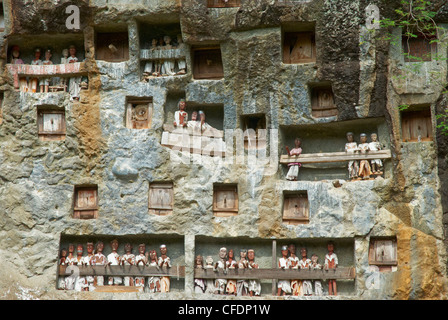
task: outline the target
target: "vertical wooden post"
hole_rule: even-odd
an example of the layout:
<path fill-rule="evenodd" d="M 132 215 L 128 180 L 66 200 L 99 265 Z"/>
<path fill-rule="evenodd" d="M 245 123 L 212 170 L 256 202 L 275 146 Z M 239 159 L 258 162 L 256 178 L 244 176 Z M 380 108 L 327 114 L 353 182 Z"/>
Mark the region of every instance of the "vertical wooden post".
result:
<path fill-rule="evenodd" d="M 276 255 L 277 257 L 276 250 L 276 240 L 273 240 L 272 243 L 272 268 L 277 268 L 277 262 Z M 272 279 L 272 295 L 276 295 L 277 291 L 277 279 Z"/>

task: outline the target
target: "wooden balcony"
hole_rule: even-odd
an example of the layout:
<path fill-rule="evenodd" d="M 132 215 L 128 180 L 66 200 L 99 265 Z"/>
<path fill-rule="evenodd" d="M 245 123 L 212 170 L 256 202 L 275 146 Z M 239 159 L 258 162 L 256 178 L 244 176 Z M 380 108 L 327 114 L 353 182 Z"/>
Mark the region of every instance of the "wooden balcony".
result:
<path fill-rule="evenodd" d="M 282 164 L 296 163 L 297 162 L 304 164 L 308 163 L 323 163 L 340 162 L 362 160 L 371 160 L 380 159 L 382 160 L 391 158 L 391 150 L 381 150 L 379 151 L 369 151 L 365 153 L 352 153 L 342 152 L 320 153 L 301 154 L 300 156 L 296 156 L 290 157 L 287 155 L 281 155 L 280 162 Z"/>
<path fill-rule="evenodd" d="M 221 8 L 236 7 L 240 7 L 241 5 L 241 0 L 208 0 L 207 6 L 210 8 Z"/>

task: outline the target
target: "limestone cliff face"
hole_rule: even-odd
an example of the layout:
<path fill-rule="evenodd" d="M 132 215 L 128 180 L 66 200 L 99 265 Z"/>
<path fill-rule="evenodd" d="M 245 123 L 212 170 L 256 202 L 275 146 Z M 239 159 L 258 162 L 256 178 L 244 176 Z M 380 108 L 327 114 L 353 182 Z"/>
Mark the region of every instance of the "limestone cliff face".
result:
<path fill-rule="evenodd" d="M 20 43 L 29 61 L 32 48 L 26 48 L 27 42 L 55 47 L 66 37 L 81 45 L 90 87 L 81 92 L 80 102 L 72 102 L 68 93 L 39 93 L 19 92 L 14 89 L 12 76 L 4 69 L 0 82 L 4 97 L 1 108 L 0 141 L 0 228 L 2 272 L 0 276 L 0 297 L 4 299 L 112 298 L 113 294 L 97 296 L 92 292 L 56 291 L 56 273 L 59 250 L 72 242 L 107 241 L 115 237 L 121 238 L 120 252 L 126 240 L 134 243 L 149 242 L 151 247 L 167 242 L 175 264 L 186 266 L 185 280 L 174 284 L 173 292 L 156 296 L 162 299 L 204 298 L 192 293 L 194 255 L 217 255 L 220 246 L 226 245 L 235 249 L 255 247 L 261 268 L 271 268 L 272 239 L 279 245 L 295 243 L 317 253 L 322 264 L 327 240 L 334 239 L 341 266 L 355 266 L 356 280 L 341 281 L 340 297 L 346 299 L 447 299 L 447 258 L 443 214 L 447 212 L 447 138 L 435 129 L 435 115 L 444 112 L 447 99 L 439 83 L 426 77 L 402 79 L 393 76 L 402 72 L 403 59 L 398 49 L 365 30 L 367 1 L 329 0 L 300 1 L 290 5 L 277 5 L 274 0 L 243 0 L 240 8 L 207 8 L 206 0 L 69 1 L 80 8 L 81 31 L 67 31 L 65 24 L 67 1 L 5 1 L 6 27 L 0 53 L 4 63 L 9 62 L 10 46 Z M 263 114 L 266 118 L 266 127 L 279 134 L 268 137 L 266 163 L 258 162 L 245 150 L 244 160 L 183 155 L 161 145 L 163 125 L 171 121 L 180 97 L 187 99 L 187 108 L 197 106 L 212 114 L 219 109 L 223 129 L 244 130 L 244 116 Z M 382 143 L 391 150 L 392 158 L 386 161 L 384 177 L 367 181 L 344 182 L 341 187 L 334 187 L 333 179 L 347 179 L 346 164 L 338 167 L 304 167 L 299 181 L 286 181 L 286 167 L 278 162 L 286 144 L 292 146 L 296 134 L 302 136 L 304 153 L 343 151 L 346 131 L 376 131 Z M 168 24 L 179 26 L 186 46 L 187 75 L 143 80 L 140 50 L 151 41 L 141 35 L 155 26 Z M 429 105 L 434 125 L 434 141 L 407 143 L 402 141 L 399 108 L 403 104 Z M 316 63 L 294 65 L 282 63 L 284 30 L 312 30 L 316 33 Z M 122 62 L 96 61 L 96 33 L 123 29 L 129 33 L 129 60 Z M 50 142 L 38 140 L 37 111 L 38 106 L 56 106 L 65 110 L 67 131 L 64 140 Z M 224 75 L 222 80 L 197 80 L 192 76 L 194 48 L 220 46 Z M 393 272 L 370 273 L 369 264 L 369 242 L 374 238 L 397 238 L 397 265 Z M 98 220 L 73 220 L 74 186 L 97 184 L 99 203 Z M 310 88 L 319 83 L 331 83 L 339 116 L 331 118 L 314 118 L 311 113 Z M 289 225 L 282 220 L 283 198 L 286 193 L 307 192 L 311 220 L 307 224 Z M 148 196 L 151 182 L 173 182 L 174 198 L 173 214 L 165 216 L 148 214 Z M 128 98 L 152 98 L 152 122 L 149 130 L 131 130 L 124 125 Z M 226 183 L 238 185 L 238 216 L 216 217 L 213 213 L 213 185 Z M 382 15 L 390 16 L 398 2 L 376 1 Z M 446 61 L 427 63 L 428 71 L 436 69 L 446 78 Z M 155 298 L 147 293 L 115 293 L 127 298 Z M 381 286 L 372 288 L 368 284 L 372 276 L 379 276 Z M 270 285 L 264 282 L 262 297 L 272 298 Z M 437 3 L 442 22 L 448 9 Z"/>

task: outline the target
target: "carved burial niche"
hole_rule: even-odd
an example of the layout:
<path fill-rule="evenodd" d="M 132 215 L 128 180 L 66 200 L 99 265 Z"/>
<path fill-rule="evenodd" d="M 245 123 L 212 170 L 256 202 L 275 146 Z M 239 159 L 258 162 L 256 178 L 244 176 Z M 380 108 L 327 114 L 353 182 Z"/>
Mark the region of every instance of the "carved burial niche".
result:
<path fill-rule="evenodd" d="M 238 214 L 238 192 L 237 185 L 233 184 L 226 184 L 222 185 L 214 185 L 213 202 L 213 211 L 215 216 L 222 217 L 226 217 L 233 216 Z"/>
<path fill-rule="evenodd" d="M 215 8 L 234 7 L 239 7 L 241 4 L 241 0 L 207 0 L 207 6 L 210 8 Z"/>
<path fill-rule="evenodd" d="M 173 183 L 151 183 L 149 189 L 149 213 L 157 215 L 168 215 L 173 213 L 174 199 Z"/>
<path fill-rule="evenodd" d="M 221 79 L 224 77 L 224 73 L 221 52 L 219 45 L 218 47 L 198 48 L 193 48 L 193 77 L 196 79 Z"/>
<path fill-rule="evenodd" d="M 85 185 L 81 186 L 75 186 L 74 191 L 74 213 L 73 217 L 76 219 L 96 219 L 98 216 L 98 187 L 95 185 Z"/>
<path fill-rule="evenodd" d="M 255 149 L 262 149 L 266 148 L 266 139 L 267 129 L 266 118 L 265 114 L 254 114 L 250 115 L 241 115 L 241 122 L 244 135 L 244 146 L 246 150 Z"/>
<path fill-rule="evenodd" d="M 286 224 L 296 225 L 299 224 L 304 224 L 309 222 L 309 207 L 308 196 L 306 191 L 298 191 L 294 192 L 290 191 L 284 191 L 283 214 L 283 223 Z"/>
<path fill-rule="evenodd" d="M 122 32 L 96 32 L 96 44 L 95 48 L 96 54 L 96 60 L 102 60 L 110 62 L 118 62 L 127 61 L 129 58 L 129 43 L 128 34 L 127 30 Z"/>
<path fill-rule="evenodd" d="M 135 98 L 137 99 L 132 98 L 128 98 L 126 105 L 126 127 L 130 129 L 149 129 L 151 126 L 152 117 L 153 109 L 152 98 L 145 99 Z"/>
<path fill-rule="evenodd" d="M 315 36 L 314 31 L 292 32 L 287 32 L 285 31 L 283 35 L 283 63 L 290 64 L 312 63 L 316 61 L 316 49 Z"/>
<path fill-rule="evenodd" d="M 331 84 L 326 84 L 324 85 L 310 86 L 311 96 L 312 116 L 316 118 L 329 117 L 338 115 L 338 111 L 334 100 L 334 96 Z"/>
<path fill-rule="evenodd" d="M 405 142 L 432 141 L 433 139 L 433 134 L 430 105 L 424 106 L 411 106 L 406 110 L 401 112 L 401 117 L 402 139 Z"/>
<path fill-rule="evenodd" d="M 391 237 L 389 238 L 371 238 L 369 245 L 369 264 L 378 266 L 381 271 L 391 271 L 393 266 L 397 266 L 397 241 L 395 237 Z"/>
<path fill-rule="evenodd" d="M 66 133 L 66 126 L 65 113 L 64 109 L 48 107 L 38 107 L 37 110 L 38 134 L 39 139 L 43 141 L 51 141 L 64 140 Z"/>
<path fill-rule="evenodd" d="M 433 42 L 437 40 L 435 36 L 420 34 L 422 33 L 414 33 L 417 37 L 413 37 L 405 35 L 402 36 L 402 43 L 403 51 L 405 58 L 405 62 L 409 62 L 432 61 L 432 55 L 437 53 L 437 42 Z"/>

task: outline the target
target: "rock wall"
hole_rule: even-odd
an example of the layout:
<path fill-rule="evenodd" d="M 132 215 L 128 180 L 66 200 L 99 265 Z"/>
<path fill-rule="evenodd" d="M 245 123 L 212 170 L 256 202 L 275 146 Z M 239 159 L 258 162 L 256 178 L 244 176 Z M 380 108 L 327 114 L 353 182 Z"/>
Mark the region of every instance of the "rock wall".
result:
<path fill-rule="evenodd" d="M 323 264 L 327 240 L 334 240 L 341 267 L 356 267 L 356 280 L 340 281 L 338 299 L 447 299 L 447 258 L 444 228 L 446 208 L 446 137 L 437 132 L 435 116 L 446 108 L 446 97 L 439 83 L 425 77 L 401 79 L 396 77 L 404 63 L 399 49 L 366 30 L 366 7 L 370 1 L 318 0 L 281 5 L 272 0 L 246 0 L 237 8 L 207 8 L 206 0 L 124 1 L 12 1 L 4 1 L 6 26 L 0 52 L 3 64 L 9 61 L 9 47 L 30 34 L 45 47 L 58 45 L 49 34 L 82 36 L 89 87 L 81 92 L 80 102 L 71 101 L 69 93 L 33 93 L 16 91 L 10 74 L 5 69 L 0 80 L 3 99 L 0 129 L 0 226 L 2 272 L 0 276 L 0 299 L 119 299 L 124 298 L 155 299 L 215 299 L 219 296 L 195 294 L 193 286 L 194 257 L 198 254 L 217 256 L 221 245 L 234 249 L 255 247 L 260 268 L 271 268 L 272 240 L 279 258 L 281 245 L 294 243 L 318 254 Z M 119 237 L 121 253 L 125 240 L 134 243 L 134 254 L 140 242 L 146 242 L 149 249 L 166 242 L 174 264 L 185 265 L 185 278 L 174 282 L 172 292 L 166 294 L 77 292 L 57 290 L 57 269 L 59 250 L 70 242 L 104 241 L 108 252 L 108 240 Z M 242 158 L 219 158 L 177 153 L 161 145 L 163 129 L 181 97 L 187 98 L 187 105 L 199 105 L 207 111 L 216 106 L 223 106 L 223 130 L 243 129 L 243 115 L 265 114 L 269 133 L 280 133 L 269 136 L 265 163 L 247 150 Z M 353 127 L 358 137 L 364 128 L 379 130 L 379 139 L 392 151 L 392 158 L 386 161 L 384 178 L 367 181 L 343 182 L 341 187 L 334 187 L 334 176 L 347 181 L 345 164 L 335 169 L 313 167 L 305 180 L 289 181 L 285 179 L 285 166 L 278 163 L 285 145 L 293 145 L 291 133 L 304 136 L 303 152 L 343 151 L 346 131 Z M 187 75 L 155 78 L 145 82 L 141 79 L 140 49 L 144 46 L 139 34 L 143 26 L 169 23 L 179 24 L 187 50 Z M 401 140 L 399 104 L 430 104 L 435 140 L 427 142 L 407 143 Z M 309 27 L 314 26 L 317 50 L 315 63 L 293 65 L 282 63 L 283 29 Z M 122 62 L 96 61 L 96 32 L 123 27 L 129 32 L 129 60 Z M 50 142 L 38 140 L 36 109 L 40 106 L 54 106 L 65 110 L 67 132 L 64 140 Z M 222 80 L 194 80 L 193 48 L 217 45 L 221 48 L 224 76 Z M 369 242 L 374 238 L 397 237 L 397 265 L 392 272 L 373 273 L 369 265 Z M 336 118 L 313 118 L 308 84 L 331 82 L 338 113 Z M 74 185 L 98 185 L 99 210 L 97 219 L 86 220 L 73 219 Z M 283 195 L 295 191 L 308 192 L 310 219 L 308 224 L 288 225 L 282 221 Z M 238 186 L 239 208 L 236 217 L 215 217 L 212 209 L 214 184 L 230 183 Z M 125 127 L 125 109 L 129 98 L 152 98 L 153 113 L 151 129 L 135 130 Z M 173 214 L 165 216 L 148 214 L 148 195 L 151 182 L 172 182 L 174 187 Z M 64 9 L 69 3 L 80 7 L 81 30 L 66 30 Z M 382 16 L 390 16 L 400 1 L 376 1 Z M 427 76 L 434 67 L 446 78 L 446 61 L 426 63 Z M 263 281 L 261 299 L 272 299 L 271 281 Z M 336 144 L 319 137 L 319 131 L 330 130 Z M 446 8 L 435 2 L 441 16 L 439 22 L 443 25 Z M 372 276 L 380 277 L 380 286 L 368 286 Z M 439 53 L 446 57 L 446 48 L 441 43 Z M 318 136 L 305 136 L 308 128 Z M 234 147 L 229 154 L 241 152 Z"/>

